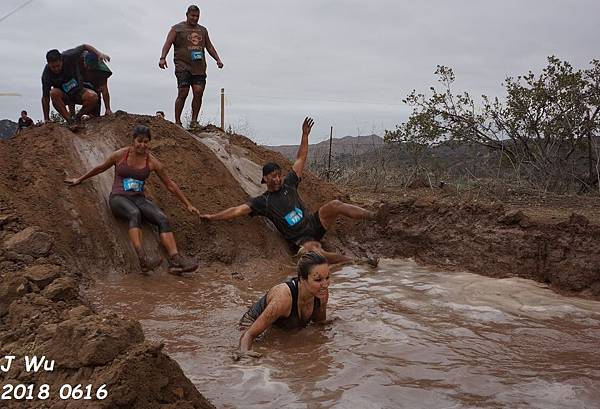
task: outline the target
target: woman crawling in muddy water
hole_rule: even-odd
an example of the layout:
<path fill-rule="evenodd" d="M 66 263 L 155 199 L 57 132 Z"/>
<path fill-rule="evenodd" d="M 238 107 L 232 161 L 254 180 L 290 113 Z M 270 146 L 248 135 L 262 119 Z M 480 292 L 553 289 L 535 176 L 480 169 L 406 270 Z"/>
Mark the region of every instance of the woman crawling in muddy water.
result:
<path fill-rule="evenodd" d="M 137 254 L 142 272 L 145 273 L 159 266 L 162 262 L 162 258 L 158 255 L 147 255 L 143 249 L 142 240 L 142 221 L 150 222 L 158 228 L 160 240 L 168 254 L 169 273 L 176 274 L 195 271 L 198 267 L 198 262 L 186 258 L 179 254 L 172 229 L 164 212 L 153 202 L 145 196 L 144 189 L 145 181 L 154 170 L 166 188 L 180 200 L 190 212 L 199 215 L 199 211 L 190 202 L 175 183 L 169 177 L 164 166 L 150 151 L 151 132 L 149 128 L 143 125 L 137 125 L 133 128 L 131 145 L 120 149 L 112 153 L 104 162 L 78 178 L 68 178 L 64 181 L 71 185 L 77 185 L 87 179 L 102 173 L 113 166 L 115 167 L 115 176 L 109 200 L 110 209 L 115 216 L 128 221 L 128 236 Z"/>
<path fill-rule="evenodd" d="M 297 265 L 297 277 L 273 287 L 253 305 L 248 310 L 240 320 L 240 328 L 247 328 L 240 337 L 239 353 L 233 358 L 237 359 L 245 355 L 257 357 L 261 355 L 251 351 L 252 344 L 255 339 L 272 325 L 285 329 L 304 327 L 311 321 L 317 322 L 326 320 L 326 309 L 329 295 L 330 275 L 330 269 L 326 259 L 316 252 L 312 251 L 301 255 Z"/>

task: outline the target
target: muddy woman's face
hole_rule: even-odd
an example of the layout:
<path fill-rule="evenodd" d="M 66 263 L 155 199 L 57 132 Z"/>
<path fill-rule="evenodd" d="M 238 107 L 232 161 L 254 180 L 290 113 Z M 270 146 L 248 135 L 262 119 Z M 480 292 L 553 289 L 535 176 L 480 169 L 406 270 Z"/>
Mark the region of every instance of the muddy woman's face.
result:
<path fill-rule="evenodd" d="M 306 287 L 313 296 L 318 298 L 322 298 L 327 295 L 330 282 L 330 269 L 328 264 L 322 264 L 313 267 L 308 276 L 306 280 L 303 279 L 306 285 Z"/>
<path fill-rule="evenodd" d="M 136 154 L 145 155 L 150 149 L 150 140 L 148 137 L 144 135 L 139 135 L 141 136 L 136 136 L 133 141 L 133 145 L 132 146 Z"/>

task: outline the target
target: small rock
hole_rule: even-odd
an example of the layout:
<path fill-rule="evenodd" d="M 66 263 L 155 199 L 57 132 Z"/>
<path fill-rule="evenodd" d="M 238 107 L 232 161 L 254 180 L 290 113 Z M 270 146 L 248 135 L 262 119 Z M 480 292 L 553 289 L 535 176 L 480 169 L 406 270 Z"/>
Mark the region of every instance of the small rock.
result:
<path fill-rule="evenodd" d="M 588 218 L 580 214 L 575 213 L 571 213 L 569 220 L 569 224 L 576 225 L 585 226 L 589 225 L 590 222 Z"/>
<path fill-rule="evenodd" d="M 36 265 L 26 268 L 24 276 L 26 278 L 34 284 L 38 286 L 40 290 L 43 289 L 60 276 L 60 268 L 57 266 L 45 264 L 40 265 Z"/>
<path fill-rule="evenodd" d="M 6 224 L 12 222 L 16 220 L 16 217 L 13 215 L 0 214 L 0 227 L 1 227 Z"/>
<path fill-rule="evenodd" d="M 8 311 L 9 307 L 13 301 L 20 298 L 30 291 L 28 281 L 20 276 L 9 275 L 4 277 L 0 281 L 0 317 L 4 316 Z"/>
<path fill-rule="evenodd" d="M 505 225 L 520 225 L 524 227 L 531 225 L 529 218 L 520 210 L 512 210 L 497 219 L 497 223 Z"/>
<path fill-rule="evenodd" d="M 77 289 L 75 284 L 73 280 L 65 277 L 61 277 L 56 279 L 50 284 L 42 291 L 42 295 L 54 301 L 66 301 L 77 297 Z"/>
<path fill-rule="evenodd" d="M 44 256 L 48 254 L 52 246 L 52 237 L 45 233 L 40 231 L 38 227 L 29 227 L 17 233 L 4 242 L 4 248 L 5 250 L 14 252 L 19 254 L 38 257 Z"/>

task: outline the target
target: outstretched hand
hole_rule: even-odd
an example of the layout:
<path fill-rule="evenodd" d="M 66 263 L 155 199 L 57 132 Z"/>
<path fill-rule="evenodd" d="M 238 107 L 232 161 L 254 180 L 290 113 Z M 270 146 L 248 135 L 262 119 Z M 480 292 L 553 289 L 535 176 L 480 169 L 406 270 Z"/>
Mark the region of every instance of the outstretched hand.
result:
<path fill-rule="evenodd" d="M 244 358 L 259 358 L 263 355 L 259 353 L 251 350 L 249 351 L 241 352 L 243 351 L 237 351 L 233 353 L 232 357 L 234 361 L 239 361 Z"/>
<path fill-rule="evenodd" d="M 189 205 L 187 208 L 188 211 L 192 213 L 198 215 L 196 216 L 201 216 L 199 210 L 195 207 L 193 205 Z"/>
<path fill-rule="evenodd" d="M 79 184 L 82 182 L 78 179 L 80 178 L 68 178 L 64 179 L 64 181 L 65 183 L 71 186 L 74 186 Z"/>
<path fill-rule="evenodd" d="M 210 221 L 212 220 L 212 215 L 210 214 L 199 214 L 199 216 L 201 220 Z"/>
<path fill-rule="evenodd" d="M 110 56 L 107 56 L 109 55 L 103 53 L 99 53 L 98 58 L 101 62 L 110 62 Z"/>
<path fill-rule="evenodd" d="M 303 134 L 308 135 L 310 134 L 313 124 L 314 126 L 314 121 L 312 118 L 308 117 L 306 117 L 304 121 L 302 126 L 302 130 Z"/>

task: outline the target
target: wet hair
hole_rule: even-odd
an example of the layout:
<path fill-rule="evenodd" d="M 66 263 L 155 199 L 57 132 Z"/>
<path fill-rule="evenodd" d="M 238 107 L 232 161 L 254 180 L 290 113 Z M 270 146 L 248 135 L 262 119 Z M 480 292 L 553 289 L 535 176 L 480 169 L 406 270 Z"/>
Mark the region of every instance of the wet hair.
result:
<path fill-rule="evenodd" d="M 147 126 L 138 124 L 133 129 L 133 139 L 135 139 L 139 136 L 144 136 L 148 137 L 149 140 L 151 140 L 151 134 L 150 130 Z"/>
<path fill-rule="evenodd" d="M 313 267 L 324 264 L 327 264 L 327 260 L 323 256 L 318 253 L 314 251 L 309 252 L 305 253 L 298 259 L 297 268 L 298 278 L 307 279 Z"/>
<path fill-rule="evenodd" d="M 49 50 L 46 54 L 46 59 L 48 63 L 57 61 L 62 60 L 62 55 L 59 50 L 55 49 L 51 49 L 53 50 Z"/>
<path fill-rule="evenodd" d="M 200 10 L 198 6 L 196 5 L 190 5 L 187 10 L 186 13 L 186 15 L 190 13 L 191 12 L 200 12 Z"/>
<path fill-rule="evenodd" d="M 22 110 L 21 113 L 22 114 L 28 115 L 26 114 L 28 114 L 26 110 Z"/>

